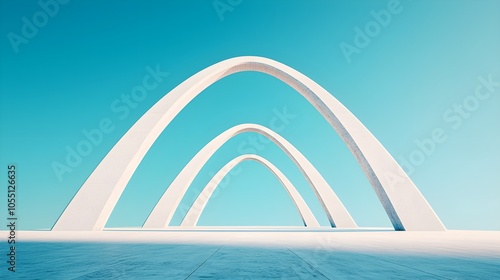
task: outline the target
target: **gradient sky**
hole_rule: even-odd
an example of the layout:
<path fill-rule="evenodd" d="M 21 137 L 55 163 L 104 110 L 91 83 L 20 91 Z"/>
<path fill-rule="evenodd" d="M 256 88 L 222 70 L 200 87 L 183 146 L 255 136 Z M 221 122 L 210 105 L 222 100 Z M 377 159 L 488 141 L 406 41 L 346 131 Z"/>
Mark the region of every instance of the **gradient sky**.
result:
<path fill-rule="evenodd" d="M 482 77 L 500 83 L 500 1 L 400 1 L 399 5 L 386 1 L 286 1 L 244 0 L 219 16 L 211 0 L 201 1 L 87 1 L 70 1 L 47 17 L 47 22 L 16 47 L 11 43 L 12 33 L 22 36 L 23 26 L 44 9 L 35 1 L 0 1 L 0 148 L 0 219 L 6 219 L 6 177 L 8 164 L 16 163 L 18 171 L 18 221 L 20 229 L 46 229 L 51 227 L 94 168 L 126 131 L 158 100 L 181 82 L 202 69 L 227 58 L 244 55 L 264 56 L 284 63 L 300 71 L 327 89 L 361 120 L 395 158 L 408 169 L 410 176 L 449 229 L 473 229 L 500 230 L 500 86 L 482 87 L 482 100 L 473 97 Z M 277 113 L 285 110 L 294 117 L 278 131 L 304 153 L 331 185 L 360 226 L 390 227 L 390 222 L 368 181 L 347 148 L 326 121 L 303 97 L 278 80 L 260 73 L 238 73 L 215 83 L 196 98 L 174 119 L 149 151 L 128 185 L 107 223 L 108 227 L 140 226 L 165 190 L 181 169 L 204 144 L 223 131 L 237 124 L 250 122 L 268 126 Z M 259 163 L 243 162 L 238 176 L 231 176 L 216 197 L 210 200 L 200 220 L 199 225 L 301 225 L 298 213 L 277 179 Z M 181 204 L 187 207 L 214 173 L 232 158 L 252 150 L 248 142 L 255 134 L 245 132 L 223 146 L 200 172 Z M 275 144 L 265 143 L 252 149 L 282 169 L 300 191 L 322 225 L 327 225 L 327 219 L 308 184 L 294 165 Z M 67 148 L 74 149 L 85 137 L 82 131 L 97 129 L 102 119 L 109 119 L 114 126 L 80 163 L 59 179 L 53 168 L 54 162 L 65 164 Z M 132 108 L 121 100 L 148 75 L 148 66 L 168 73 L 146 97 Z M 375 15 L 389 8 L 396 9 L 367 42 L 358 42 L 358 50 L 347 58 L 340 47 L 348 44 L 356 48 L 356 29 L 374 28 Z M 430 138 L 436 128 L 445 134 L 433 150 L 424 155 L 415 142 Z M 179 224 L 183 214 L 178 210 L 172 223 Z"/>

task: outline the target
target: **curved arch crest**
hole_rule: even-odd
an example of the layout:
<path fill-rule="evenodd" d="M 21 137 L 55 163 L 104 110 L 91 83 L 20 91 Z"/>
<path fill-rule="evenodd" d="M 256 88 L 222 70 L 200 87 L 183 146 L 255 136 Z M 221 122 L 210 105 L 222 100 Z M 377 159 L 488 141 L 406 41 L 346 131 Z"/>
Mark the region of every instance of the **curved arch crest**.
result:
<path fill-rule="evenodd" d="M 371 184 L 396 230 L 444 230 L 445 228 L 433 210 L 405 172 L 366 127 L 343 105 L 322 87 L 301 73 L 285 65 L 273 60 L 261 57 L 244 56 L 229 59 L 215 64 L 195 74 L 172 90 L 147 111 L 117 143 L 95 169 L 71 201 L 54 226 L 52 230 L 102 230 L 119 198 L 131 177 L 146 153 L 160 134 L 176 115 L 195 97 L 205 88 L 219 79 L 234 73 L 244 71 L 256 71 L 266 73 L 283 81 L 299 92 L 317 109 L 339 135 L 355 157 Z M 96 192 L 101 196 L 95 197 Z"/>
<path fill-rule="evenodd" d="M 143 228 L 161 228 L 168 227 L 177 208 L 192 182 L 201 169 L 215 152 L 225 143 L 235 136 L 241 133 L 250 132 L 258 133 L 274 142 L 281 150 L 283 150 L 299 169 L 311 187 L 323 208 L 332 227 L 345 228 L 357 228 L 356 224 L 340 200 L 326 181 L 317 170 L 297 148 L 279 134 L 266 127 L 255 124 L 242 124 L 233 127 L 223 132 L 209 142 L 188 162 L 167 189 L 157 203 L 144 224 Z"/>
<path fill-rule="evenodd" d="M 320 226 L 310 208 L 297 190 L 287 177 L 273 164 L 264 158 L 260 156 L 252 154 L 246 154 L 237 157 L 230 161 L 217 172 L 209 183 L 205 186 L 188 211 L 180 225 L 186 227 L 195 227 L 206 205 L 218 186 L 220 181 L 226 176 L 229 171 L 242 162 L 248 160 L 252 160 L 262 164 L 275 175 L 281 183 L 289 195 L 297 209 L 301 217 L 304 226 L 309 227 L 318 227 Z"/>

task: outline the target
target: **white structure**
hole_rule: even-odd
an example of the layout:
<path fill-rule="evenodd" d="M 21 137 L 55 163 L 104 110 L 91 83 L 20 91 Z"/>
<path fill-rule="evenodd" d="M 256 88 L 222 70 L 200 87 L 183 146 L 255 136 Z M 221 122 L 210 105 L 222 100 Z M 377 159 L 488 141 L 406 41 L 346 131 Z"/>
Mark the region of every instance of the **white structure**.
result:
<path fill-rule="evenodd" d="M 336 131 L 353 154 L 370 182 L 396 230 L 445 230 L 444 226 L 425 199 L 407 175 L 387 151 L 359 120 L 333 96 L 315 82 L 299 72 L 281 63 L 263 57 L 237 57 L 217 63 L 197 73 L 179 85 L 161 99 L 132 126 L 100 163 L 75 196 L 55 224 L 52 230 L 102 230 L 125 187 L 146 153 L 164 129 L 179 112 L 195 97 L 208 86 L 220 79 L 231 74 L 243 71 L 257 71 L 266 73 L 279 79 L 291 86 L 301 94 L 317 109 Z"/>
<path fill-rule="evenodd" d="M 298 149 L 277 133 L 263 126 L 255 124 L 242 124 L 233 127 L 220 134 L 204 146 L 185 166 L 167 189 L 150 214 L 143 227 L 153 229 L 163 228 L 169 226 L 175 212 L 192 182 L 198 173 L 210 158 L 222 145 L 235 136 L 241 133 L 248 132 L 253 132 L 258 133 L 271 140 L 286 153 L 299 169 L 306 179 L 311 187 L 322 206 L 327 216 L 332 227 L 345 228 L 357 228 L 356 224 L 340 200 L 333 191 L 326 181 L 316 169 Z"/>
<path fill-rule="evenodd" d="M 191 227 L 196 225 L 208 201 L 218 186 L 220 181 L 237 165 L 243 161 L 248 160 L 253 160 L 262 164 L 270 170 L 278 179 L 282 184 L 293 201 L 302 219 L 304 226 L 309 227 L 319 227 L 319 224 L 313 214 L 309 207 L 297 190 L 285 175 L 275 166 L 267 160 L 257 155 L 249 154 L 242 155 L 235 158 L 228 163 L 216 173 L 210 182 L 206 185 L 189 210 L 182 222 L 181 226 Z"/>

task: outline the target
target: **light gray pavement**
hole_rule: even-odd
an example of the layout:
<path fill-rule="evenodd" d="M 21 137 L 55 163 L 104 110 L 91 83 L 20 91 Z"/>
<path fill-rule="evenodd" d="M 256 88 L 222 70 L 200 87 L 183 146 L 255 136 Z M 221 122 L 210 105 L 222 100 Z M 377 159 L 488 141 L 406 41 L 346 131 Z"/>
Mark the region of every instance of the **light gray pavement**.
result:
<path fill-rule="evenodd" d="M 0 279 L 495 279 L 500 275 L 500 232 L 458 231 L 436 232 L 351 231 L 255 230 L 236 230 L 199 229 L 188 231 L 105 231 L 91 235 L 45 232 L 19 232 L 17 271 L 13 278 L 4 265 L 0 269 Z"/>

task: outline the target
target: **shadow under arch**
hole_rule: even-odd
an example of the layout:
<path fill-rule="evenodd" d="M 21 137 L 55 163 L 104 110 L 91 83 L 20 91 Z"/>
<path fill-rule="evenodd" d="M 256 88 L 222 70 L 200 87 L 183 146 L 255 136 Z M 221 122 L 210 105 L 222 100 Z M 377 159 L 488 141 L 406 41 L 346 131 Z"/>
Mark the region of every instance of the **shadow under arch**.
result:
<path fill-rule="evenodd" d="M 243 56 L 225 60 L 208 67 L 192 76 L 180 84 L 162 98 L 154 105 L 132 126 L 103 159 L 81 187 L 54 225 L 52 230 L 102 230 L 124 189 L 144 156 L 161 133 L 176 115 L 194 98 L 207 87 L 222 78 L 231 74 L 244 71 L 256 71 L 268 74 L 281 80 L 292 87 L 308 100 L 329 123 L 348 147 L 363 170 L 396 230 L 445 230 L 444 226 L 433 210 L 405 172 L 373 135 L 353 114 L 326 90 L 303 74 L 281 63 L 267 58 L 252 56 Z"/>

